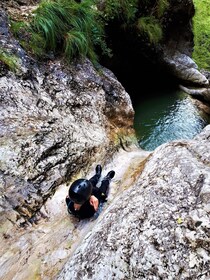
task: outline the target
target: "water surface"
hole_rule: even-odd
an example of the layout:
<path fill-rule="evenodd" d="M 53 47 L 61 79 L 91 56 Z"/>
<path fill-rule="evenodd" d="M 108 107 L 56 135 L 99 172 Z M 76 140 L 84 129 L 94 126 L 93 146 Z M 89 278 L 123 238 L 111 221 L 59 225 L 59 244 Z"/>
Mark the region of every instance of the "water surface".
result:
<path fill-rule="evenodd" d="M 180 90 L 172 90 L 174 91 L 157 93 L 156 96 L 148 94 L 148 98 L 134 105 L 135 115 L 135 120 L 134 124 L 140 146 L 144 149 L 149 151 L 153 150 L 160 145 L 167 142 L 178 139 L 191 139 L 203 129 L 208 124 L 208 120 L 201 117 L 197 108 L 193 104 L 190 97 Z"/>

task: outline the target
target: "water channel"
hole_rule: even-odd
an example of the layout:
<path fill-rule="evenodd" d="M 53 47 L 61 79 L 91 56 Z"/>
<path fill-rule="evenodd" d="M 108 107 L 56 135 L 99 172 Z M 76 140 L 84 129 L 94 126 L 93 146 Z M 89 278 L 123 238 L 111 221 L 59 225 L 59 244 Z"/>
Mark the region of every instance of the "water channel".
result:
<path fill-rule="evenodd" d="M 169 92 L 163 90 L 155 93 L 148 93 L 146 98 L 133 104 L 135 112 L 135 119 L 134 124 L 140 147 L 146 150 L 151 151 L 160 145 L 167 142 L 178 139 L 192 139 L 197 134 L 209 123 L 209 119 L 207 117 L 201 116 L 197 108 L 193 104 L 190 97 L 182 91 L 178 89 L 174 89 Z"/>

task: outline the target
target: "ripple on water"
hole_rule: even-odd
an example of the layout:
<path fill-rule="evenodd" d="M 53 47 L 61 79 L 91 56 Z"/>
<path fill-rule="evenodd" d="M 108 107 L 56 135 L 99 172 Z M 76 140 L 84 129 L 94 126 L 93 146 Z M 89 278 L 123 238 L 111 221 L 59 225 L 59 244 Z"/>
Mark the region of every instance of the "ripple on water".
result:
<path fill-rule="evenodd" d="M 177 90 L 171 93 L 151 97 L 147 100 L 145 100 L 139 104 L 135 108 L 135 127 L 140 146 L 146 150 L 153 150 L 160 145 L 167 142 L 178 139 L 191 139 L 197 134 L 208 124 L 208 120 L 203 118 L 199 113 L 198 109 L 194 106 L 189 97 L 181 91 Z"/>

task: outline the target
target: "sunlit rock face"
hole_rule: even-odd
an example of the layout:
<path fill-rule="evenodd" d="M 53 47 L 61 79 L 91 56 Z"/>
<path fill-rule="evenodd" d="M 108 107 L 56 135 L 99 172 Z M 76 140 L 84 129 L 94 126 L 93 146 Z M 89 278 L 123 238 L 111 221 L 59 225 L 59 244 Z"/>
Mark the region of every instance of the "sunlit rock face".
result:
<path fill-rule="evenodd" d="M 106 211 L 94 228 L 86 237 L 64 268 L 57 279 L 95 279 L 99 280 L 106 279 L 201 279 L 209 279 L 210 251 L 210 226 L 210 126 L 207 126 L 200 135 L 189 141 L 175 141 L 169 144 L 165 144 L 156 149 L 147 162 L 143 171 L 135 185 L 118 197 Z"/>
<path fill-rule="evenodd" d="M 2 63 L 0 73 L 0 164 L 1 220 L 9 218 L 12 222 L 20 224 L 31 218 L 49 196 L 53 194 L 59 184 L 67 181 L 81 169 L 86 172 L 91 165 L 97 162 L 104 163 L 112 155 L 119 145 L 126 145 L 130 138 L 134 133 L 132 126 L 134 114 L 130 98 L 122 86 L 111 72 L 103 68 L 97 71 L 88 60 L 74 63 L 70 66 L 65 65 L 59 61 L 48 61 L 41 65 L 37 65 L 34 60 L 27 56 L 19 44 L 9 33 L 7 16 L 1 9 L 0 20 L 4 24 L 0 34 L 0 44 L 8 53 L 17 56 L 17 64 L 16 73 L 9 71 L 7 65 Z"/>

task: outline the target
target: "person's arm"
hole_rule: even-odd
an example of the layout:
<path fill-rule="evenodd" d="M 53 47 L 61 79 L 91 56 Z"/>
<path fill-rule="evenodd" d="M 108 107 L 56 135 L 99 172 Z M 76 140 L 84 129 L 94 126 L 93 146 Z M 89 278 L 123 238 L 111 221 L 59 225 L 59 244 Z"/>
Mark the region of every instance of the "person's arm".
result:
<path fill-rule="evenodd" d="M 95 211 L 99 210 L 98 209 L 99 204 L 99 200 L 93 195 L 92 194 L 89 200 L 91 206 L 92 205 L 93 206 Z"/>

